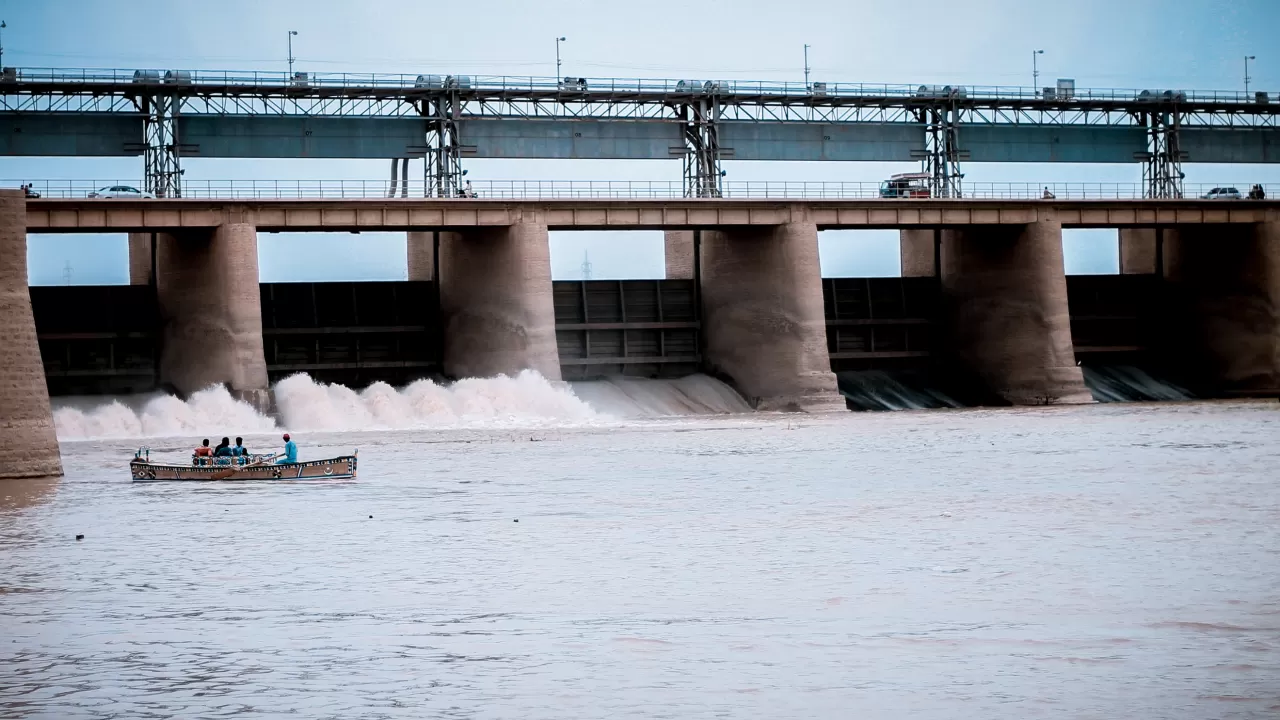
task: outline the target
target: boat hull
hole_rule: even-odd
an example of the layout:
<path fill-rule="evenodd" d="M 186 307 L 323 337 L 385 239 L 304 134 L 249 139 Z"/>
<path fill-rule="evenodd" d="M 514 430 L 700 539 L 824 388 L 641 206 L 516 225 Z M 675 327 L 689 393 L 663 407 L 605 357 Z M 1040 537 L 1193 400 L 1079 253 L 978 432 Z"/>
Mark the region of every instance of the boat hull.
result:
<path fill-rule="evenodd" d="M 269 481 L 284 480 L 289 481 L 342 480 L 356 478 L 358 459 L 354 456 L 343 456 L 335 458 L 295 463 L 238 466 L 230 465 L 211 465 L 205 466 L 158 464 L 135 458 L 129 465 L 133 482 L 156 482 L 179 481 L 201 482 L 214 481 Z"/>

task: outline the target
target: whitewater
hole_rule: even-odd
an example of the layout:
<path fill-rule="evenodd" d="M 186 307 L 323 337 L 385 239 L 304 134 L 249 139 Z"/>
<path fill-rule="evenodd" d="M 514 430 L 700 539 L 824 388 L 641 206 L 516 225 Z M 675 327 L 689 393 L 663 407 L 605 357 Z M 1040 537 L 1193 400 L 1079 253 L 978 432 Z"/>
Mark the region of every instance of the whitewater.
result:
<path fill-rule="evenodd" d="M 675 380 L 615 379 L 569 383 L 550 381 L 532 370 L 513 376 L 465 379 L 442 385 L 425 378 L 401 388 L 377 382 L 361 390 L 316 381 L 304 373 L 291 376 L 273 385 L 279 415 L 271 417 L 232 397 L 222 385 L 193 393 L 187 400 L 162 394 L 122 397 L 103 402 L 103 398 L 54 398 L 54 422 L 58 438 L 63 441 L 194 436 L 253 435 L 278 431 L 341 431 L 603 426 L 633 419 L 751 412 L 751 408 L 731 388 L 711 377 L 696 375 Z"/>

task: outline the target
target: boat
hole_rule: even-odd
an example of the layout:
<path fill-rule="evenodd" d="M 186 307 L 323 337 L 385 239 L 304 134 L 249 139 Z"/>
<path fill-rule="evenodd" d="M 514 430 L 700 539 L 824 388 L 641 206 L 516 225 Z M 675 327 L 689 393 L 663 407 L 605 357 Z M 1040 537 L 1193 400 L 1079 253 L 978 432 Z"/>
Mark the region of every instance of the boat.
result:
<path fill-rule="evenodd" d="M 257 455 L 235 458 L 192 457 L 192 464 L 183 465 L 152 462 L 149 457 L 150 447 L 138 448 L 129 464 L 132 482 L 199 481 L 271 481 L 275 480 L 302 481 L 355 479 L 357 472 L 357 450 L 347 456 L 302 462 L 276 464 L 277 455 Z"/>

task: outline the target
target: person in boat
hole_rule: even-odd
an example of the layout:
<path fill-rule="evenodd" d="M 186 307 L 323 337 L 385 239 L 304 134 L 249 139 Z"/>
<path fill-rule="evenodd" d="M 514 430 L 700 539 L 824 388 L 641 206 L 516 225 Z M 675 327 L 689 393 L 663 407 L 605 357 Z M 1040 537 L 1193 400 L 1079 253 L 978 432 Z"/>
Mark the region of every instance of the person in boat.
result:
<path fill-rule="evenodd" d="M 245 457 L 249 455 L 248 451 L 243 445 L 243 438 L 238 436 L 235 440 L 235 444 L 231 449 L 232 455 L 235 457 Z"/>
<path fill-rule="evenodd" d="M 297 446 L 291 439 L 289 434 L 285 433 L 282 438 L 285 442 L 284 451 L 284 457 L 276 459 L 276 464 L 289 464 L 297 462 Z"/>
<path fill-rule="evenodd" d="M 213 457 L 213 450 L 208 439 L 204 439 L 201 446 L 197 447 L 193 452 L 193 465 L 208 465 L 211 461 L 209 458 Z"/>
<path fill-rule="evenodd" d="M 227 437 L 223 437 L 219 445 L 215 448 L 213 453 L 214 457 L 232 457 L 233 453 L 230 444 L 230 439 Z"/>

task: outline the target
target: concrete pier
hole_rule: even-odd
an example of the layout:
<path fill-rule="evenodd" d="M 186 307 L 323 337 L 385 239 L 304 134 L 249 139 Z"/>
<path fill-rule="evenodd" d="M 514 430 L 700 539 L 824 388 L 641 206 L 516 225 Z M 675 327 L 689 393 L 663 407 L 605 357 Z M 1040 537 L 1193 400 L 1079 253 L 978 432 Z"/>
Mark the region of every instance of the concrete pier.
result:
<path fill-rule="evenodd" d="M 729 381 L 756 409 L 803 411 L 842 410 L 846 408 L 829 365 L 816 226 L 805 208 L 793 208 L 792 221 L 779 226 L 703 232 L 701 244 L 702 325 L 705 336 L 705 364 L 712 373 Z"/>
<path fill-rule="evenodd" d="M 665 279 L 692 279 L 694 275 L 693 246 L 693 231 L 687 230 L 665 230 L 664 237 Z"/>
<path fill-rule="evenodd" d="M 1203 392 L 1230 395 L 1272 395 L 1280 393 L 1280 222 L 1275 221 L 1240 227 L 1205 225 L 1165 231 L 1168 300 L 1165 333 L 1169 343 L 1167 358 L 1180 370 L 1184 380 Z"/>
<path fill-rule="evenodd" d="M 406 233 L 407 279 L 411 281 L 431 281 L 435 279 L 434 270 L 434 233 L 427 231 L 419 231 Z"/>
<path fill-rule="evenodd" d="M 31 478 L 62 475 L 62 468 L 32 310 L 28 282 L 25 196 L 21 190 L 0 190 L 0 334 L 4 335 L 0 347 L 0 439 L 0 478 Z"/>
<path fill-rule="evenodd" d="M 263 346 L 256 229 L 252 224 L 229 223 L 218 226 L 213 232 L 195 231 L 157 237 L 157 297 L 164 328 L 159 370 L 160 383 L 185 396 L 214 384 L 224 384 L 233 395 L 266 412 L 271 405 Z"/>
<path fill-rule="evenodd" d="M 443 373 L 456 378 L 513 375 L 525 369 L 534 369 L 553 382 L 561 379 L 556 334 L 548 233 L 545 220 L 539 213 L 528 212 L 511 226 L 440 233 L 439 269 L 442 320 L 445 326 Z"/>
<path fill-rule="evenodd" d="M 936 275 L 935 258 L 935 231 L 930 227 L 920 229 L 906 229 L 900 230 L 900 251 L 901 277 L 931 277 Z"/>
<path fill-rule="evenodd" d="M 948 353 L 961 372 L 981 383 L 984 390 L 1014 405 L 1037 405 L 1093 402 L 1073 353 L 1062 248 L 1061 224 L 1051 213 L 1042 213 L 1037 222 L 1020 227 L 966 227 L 950 231 L 944 235 L 942 253 L 942 285 Z"/>
<path fill-rule="evenodd" d="M 1119 270 L 1121 274 L 1153 274 L 1157 272 L 1157 230 L 1153 228 L 1121 228 L 1118 232 Z"/>
<path fill-rule="evenodd" d="M 148 285 L 152 282 L 153 261 L 151 233 L 129 233 L 128 240 L 129 275 L 131 285 Z"/>

